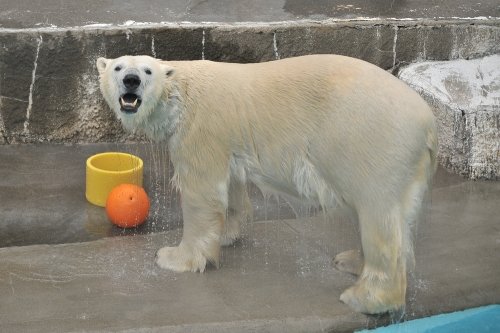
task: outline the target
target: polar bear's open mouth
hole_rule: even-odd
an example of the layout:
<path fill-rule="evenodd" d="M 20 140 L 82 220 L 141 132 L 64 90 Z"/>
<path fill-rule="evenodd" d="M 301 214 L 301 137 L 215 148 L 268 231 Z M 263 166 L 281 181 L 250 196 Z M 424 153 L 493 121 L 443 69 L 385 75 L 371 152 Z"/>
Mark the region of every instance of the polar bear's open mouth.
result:
<path fill-rule="evenodd" d="M 140 97 L 138 95 L 131 93 L 126 93 L 120 97 L 119 102 L 121 107 L 121 111 L 127 113 L 136 113 L 142 101 Z"/>

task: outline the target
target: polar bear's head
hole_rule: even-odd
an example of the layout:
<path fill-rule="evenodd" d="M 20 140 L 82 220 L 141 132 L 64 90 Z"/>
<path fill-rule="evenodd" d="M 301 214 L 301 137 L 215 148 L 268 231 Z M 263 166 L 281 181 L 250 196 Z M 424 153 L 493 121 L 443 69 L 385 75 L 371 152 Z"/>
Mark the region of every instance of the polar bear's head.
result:
<path fill-rule="evenodd" d="M 115 59 L 111 59 L 101 58 L 97 59 L 97 66 L 100 76 L 100 85 L 103 96 L 110 107 L 122 122 L 127 123 L 137 123 L 140 119 L 145 120 L 158 106 L 163 99 L 165 93 L 168 93 L 168 88 L 172 86 L 171 81 L 174 71 L 174 69 L 163 62 L 148 56 L 123 56 Z"/>

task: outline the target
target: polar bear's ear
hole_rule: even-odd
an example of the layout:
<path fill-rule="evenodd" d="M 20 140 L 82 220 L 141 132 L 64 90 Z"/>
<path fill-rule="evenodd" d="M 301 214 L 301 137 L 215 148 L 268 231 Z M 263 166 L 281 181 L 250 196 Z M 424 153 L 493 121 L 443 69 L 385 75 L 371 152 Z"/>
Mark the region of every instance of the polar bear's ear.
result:
<path fill-rule="evenodd" d="M 175 68 L 172 67 L 168 65 L 164 64 L 162 64 L 162 67 L 165 74 L 168 78 L 172 77 L 175 73 Z"/>
<path fill-rule="evenodd" d="M 103 74 L 105 71 L 108 64 L 110 60 L 102 57 L 99 58 L 98 58 L 96 63 L 99 74 Z"/>

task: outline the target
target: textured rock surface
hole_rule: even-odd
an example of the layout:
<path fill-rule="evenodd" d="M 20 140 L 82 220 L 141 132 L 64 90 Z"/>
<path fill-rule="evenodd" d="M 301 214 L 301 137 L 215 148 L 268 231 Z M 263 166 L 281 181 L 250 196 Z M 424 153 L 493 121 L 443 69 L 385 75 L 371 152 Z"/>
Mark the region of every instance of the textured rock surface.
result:
<path fill-rule="evenodd" d="M 459 60 L 444 62 L 426 62 L 413 64 L 401 70 L 399 76 L 422 95 L 433 108 L 438 119 L 440 146 L 439 158 L 442 165 L 456 172 L 474 179 L 500 179 L 500 54 L 473 60 Z"/>

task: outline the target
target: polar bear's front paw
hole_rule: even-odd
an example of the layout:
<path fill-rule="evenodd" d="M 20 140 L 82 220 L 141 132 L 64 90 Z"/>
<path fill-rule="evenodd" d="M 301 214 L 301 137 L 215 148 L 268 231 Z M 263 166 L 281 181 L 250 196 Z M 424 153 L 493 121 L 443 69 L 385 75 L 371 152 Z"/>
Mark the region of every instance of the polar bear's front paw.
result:
<path fill-rule="evenodd" d="M 181 246 L 176 247 L 164 247 L 159 250 L 156 255 L 156 262 L 158 266 L 164 269 L 168 269 L 172 270 L 176 272 L 185 272 L 187 271 L 196 272 L 198 271 L 203 272 L 205 269 L 207 261 L 205 257 L 200 253 L 196 251 L 189 250 Z"/>

